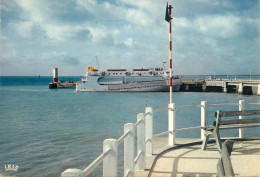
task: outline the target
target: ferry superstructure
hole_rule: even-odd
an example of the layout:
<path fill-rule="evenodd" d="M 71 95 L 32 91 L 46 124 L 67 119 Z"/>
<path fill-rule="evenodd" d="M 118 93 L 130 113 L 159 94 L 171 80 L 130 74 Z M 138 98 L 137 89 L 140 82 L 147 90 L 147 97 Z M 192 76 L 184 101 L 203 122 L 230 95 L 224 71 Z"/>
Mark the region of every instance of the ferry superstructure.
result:
<path fill-rule="evenodd" d="M 143 69 L 145 68 L 129 70 L 125 69 L 109 69 L 106 71 L 100 71 L 91 66 L 88 68 L 86 73 L 82 79 L 82 81 L 76 83 L 76 92 L 87 91 L 103 91 L 126 92 L 169 92 L 169 71 L 162 68 L 155 68 Z M 180 78 L 172 78 L 173 91 L 179 91 L 182 83 Z"/>

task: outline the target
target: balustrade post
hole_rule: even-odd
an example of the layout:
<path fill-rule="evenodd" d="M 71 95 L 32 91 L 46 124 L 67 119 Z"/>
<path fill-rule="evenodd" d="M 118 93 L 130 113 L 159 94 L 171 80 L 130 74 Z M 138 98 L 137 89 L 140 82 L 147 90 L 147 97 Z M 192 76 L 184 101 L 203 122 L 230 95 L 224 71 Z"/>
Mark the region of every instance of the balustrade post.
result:
<path fill-rule="evenodd" d="M 174 133 L 175 129 L 175 103 L 170 103 L 168 106 L 169 110 L 168 108 L 168 132 L 169 130 L 168 139 L 168 145 L 170 146 L 174 146 L 175 144 L 175 131 Z"/>
<path fill-rule="evenodd" d="M 257 96 L 260 96 L 260 84 L 258 84 L 257 89 Z"/>
<path fill-rule="evenodd" d="M 207 126 L 207 101 L 201 101 L 201 138 L 203 141 L 205 134 L 205 130 L 203 128 Z"/>
<path fill-rule="evenodd" d="M 140 152 L 142 152 L 139 159 L 137 163 L 137 166 L 138 170 L 145 170 L 145 164 L 146 166 L 145 157 L 145 124 L 144 115 L 143 113 L 139 113 L 138 115 L 137 113 L 137 122 L 141 120 L 141 121 L 137 127 L 137 155 Z"/>
<path fill-rule="evenodd" d="M 108 154 L 106 158 L 104 158 L 103 163 L 103 177 L 111 176 L 112 177 L 117 177 L 118 167 L 118 144 L 117 140 L 113 139 L 107 139 L 103 141 L 103 152 L 105 152 L 109 149 L 111 149 L 109 154 Z"/>
<path fill-rule="evenodd" d="M 65 171 L 61 173 L 61 177 L 81 177 L 82 173 L 82 170 L 78 169 L 69 169 L 65 170 Z"/>
<path fill-rule="evenodd" d="M 134 124 L 132 123 L 128 123 L 124 125 L 124 133 L 127 133 L 129 131 L 131 132 L 127 134 L 129 135 L 125 137 L 124 142 L 124 175 L 125 177 L 128 172 L 128 177 L 133 177 L 134 175 L 134 162 L 135 142 L 135 137 L 134 132 L 135 134 Z"/>
<path fill-rule="evenodd" d="M 146 151 L 145 149 L 146 156 L 152 156 L 153 147 L 152 146 L 153 130 L 153 109 L 150 107 L 146 107 L 145 112 L 145 137 Z"/>
<path fill-rule="evenodd" d="M 245 110 L 245 104 L 244 100 L 239 100 L 239 111 L 241 111 Z M 244 138 L 244 128 L 239 128 L 239 138 Z M 244 116 L 239 116 L 239 119 L 244 119 Z"/>
<path fill-rule="evenodd" d="M 238 89 L 238 93 L 241 94 L 243 94 L 243 83 L 239 83 Z"/>
<path fill-rule="evenodd" d="M 227 82 L 223 81 L 223 92 L 226 93 L 228 92 L 228 87 Z"/>

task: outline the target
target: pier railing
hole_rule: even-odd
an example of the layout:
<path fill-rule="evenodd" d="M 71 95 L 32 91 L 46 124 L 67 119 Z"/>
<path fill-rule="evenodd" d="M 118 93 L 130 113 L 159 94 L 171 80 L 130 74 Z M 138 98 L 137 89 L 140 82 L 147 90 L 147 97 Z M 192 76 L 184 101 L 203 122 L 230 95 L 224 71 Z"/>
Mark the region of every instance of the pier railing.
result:
<path fill-rule="evenodd" d="M 83 170 L 77 169 L 68 169 L 64 171 L 61 175 L 61 177 L 71 176 L 72 177 L 84 177 L 89 175 L 97 166 L 103 162 L 103 176 L 117 176 L 118 172 L 118 145 L 124 142 L 124 177 L 134 177 L 134 171 L 135 165 L 137 170 L 145 170 L 145 160 L 147 156 L 152 156 L 153 148 L 153 137 L 157 136 L 168 135 L 168 146 L 175 146 L 175 133 L 181 131 L 196 129 L 201 129 L 201 139 L 205 138 L 204 137 L 204 128 L 210 127 L 207 122 L 208 116 L 207 118 L 208 112 L 207 114 L 208 107 L 212 106 L 216 107 L 221 106 L 238 106 L 238 110 L 240 111 L 244 110 L 246 105 L 244 100 L 239 100 L 239 103 L 230 103 L 212 104 L 208 104 L 207 101 L 201 101 L 201 104 L 195 105 L 175 106 L 174 103 L 169 104 L 167 108 L 155 109 L 146 106 L 145 113 L 141 113 L 137 114 L 137 121 L 135 124 L 131 123 L 124 124 L 124 134 L 117 139 L 107 139 L 103 141 L 103 153 L 96 158 L 90 165 Z M 176 110 L 180 109 L 189 108 L 193 108 L 196 107 L 201 109 L 201 125 L 199 126 L 189 127 L 177 129 L 176 130 L 175 125 Z M 153 135 L 153 114 L 161 111 L 168 111 L 168 130 L 157 134 Z M 239 138 L 244 138 L 244 132 L 243 128 L 239 128 Z M 260 105 L 260 103 L 247 103 L 247 105 Z M 239 119 L 244 119 L 244 116 L 239 116 Z"/>
<path fill-rule="evenodd" d="M 62 177 L 69 176 L 79 177 L 88 176 L 97 166 L 103 162 L 103 176 L 117 176 L 118 170 L 118 146 L 124 142 L 124 177 L 134 176 L 134 168 L 137 164 L 137 170 L 145 170 L 145 156 L 146 156 L 145 152 L 152 154 L 152 123 L 153 125 L 152 119 L 153 115 L 151 108 L 146 108 L 146 113 L 141 113 L 137 114 L 137 121 L 135 124 L 131 123 L 124 124 L 124 134 L 116 140 L 117 139 L 108 139 L 104 140 L 103 145 L 103 153 L 96 158 L 90 165 L 83 170 L 77 169 L 68 169 L 64 171 L 61 175 Z M 135 157 L 135 152 L 138 154 Z"/>

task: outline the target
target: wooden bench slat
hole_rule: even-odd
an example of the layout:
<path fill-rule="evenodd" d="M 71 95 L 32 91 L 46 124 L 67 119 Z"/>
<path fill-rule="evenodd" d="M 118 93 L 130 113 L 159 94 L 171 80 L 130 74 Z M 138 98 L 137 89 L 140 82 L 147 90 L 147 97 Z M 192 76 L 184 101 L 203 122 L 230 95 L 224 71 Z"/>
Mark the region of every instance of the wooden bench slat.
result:
<path fill-rule="evenodd" d="M 251 118 L 249 119 L 243 119 L 229 120 L 224 120 L 220 121 L 219 125 L 223 125 L 236 124 L 249 124 L 256 123 L 260 123 L 260 119 L 258 118 Z"/>
<path fill-rule="evenodd" d="M 221 111 L 219 112 L 219 116 L 222 117 L 226 117 L 239 116 L 243 116 L 256 115 L 260 115 L 260 110 L 246 110 L 244 111 L 224 111 L 226 112 Z M 217 117 L 217 115 L 215 112 L 215 117 Z"/>
<path fill-rule="evenodd" d="M 259 127 L 260 127 L 260 123 L 256 123 L 252 124 L 239 124 L 225 125 L 220 126 L 219 129 L 231 129 L 244 128 Z"/>

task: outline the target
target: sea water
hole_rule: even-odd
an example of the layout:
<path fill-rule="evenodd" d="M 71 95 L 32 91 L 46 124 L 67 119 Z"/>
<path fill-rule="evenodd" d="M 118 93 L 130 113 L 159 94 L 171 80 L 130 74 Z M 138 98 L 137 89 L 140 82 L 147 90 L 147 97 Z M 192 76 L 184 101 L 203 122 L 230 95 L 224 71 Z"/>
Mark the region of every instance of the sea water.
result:
<path fill-rule="evenodd" d="M 169 100 L 169 93 L 163 92 L 152 93 L 150 92 L 129 93 L 125 92 L 112 93 L 84 92 L 77 93 L 74 89 L 48 89 L 48 83 L 53 79 L 50 77 L 0 77 L 0 174 L 19 176 L 59 176 L 65 170 L 69 168 L 78 168 L 83 170 L 87 166 L 102 153 L 102 148 L 103 140 L 110 138 L 118 139 L 123 133 L 123 127 L 125 123 L 136 123 L 136 118 L 138 113 L 144 113 L 146 105 L 155 109 L 167 107 Z M 255 95 L 248 96 L 234 93 L 230 94 L 222 93 L 204 93 L 174 92 L 173 99 L 176 106 L 189 105 L 199 105 L 201 101 L 206 101 L 210 104 L 225 103 L 237 103 L 241 100 L 245 100 L 246 105 L 246 109 L 260 109 L 260 105 L 249 105 L 246 103 L 260 103 L 260 97 Z M 200 108 L 185 108 L 176 110 L 176 129 L 181 128 L 195 126 L 200 126 Z M 154 113 L 154 134 L 167 131 L 167 112 L 161 112 L 159 113 Z M 238 105 L 234 106 L 228 106 L 208 107 L 208 122 L 211 123 L 214 118 L 214 112 L 219 109 L 222 110 L 238 110 Z M 190 130 L 176 133 L 176 137 L 183 137 L 200 138 L 200 130 Z M 259 127 L 244 130 L 246 137 L 260 137 Z M 119 153 L 120 155 L 119 176 L 122 176 L 123 171 L 122 158 L 123 145 L 119 145 Z M 4 166 L 9 164 L 16 165 L 20 168 L 15 172 L 5 171 Z M 101 165 L 89 176 L 101 176 L 102 172 L 102 165 Z M 238 136 L 238 131 L 236 130 L 225 131 L 225 136 Z M 63 80 L 80 80 L 80 77 L 64 77 Z"/>

